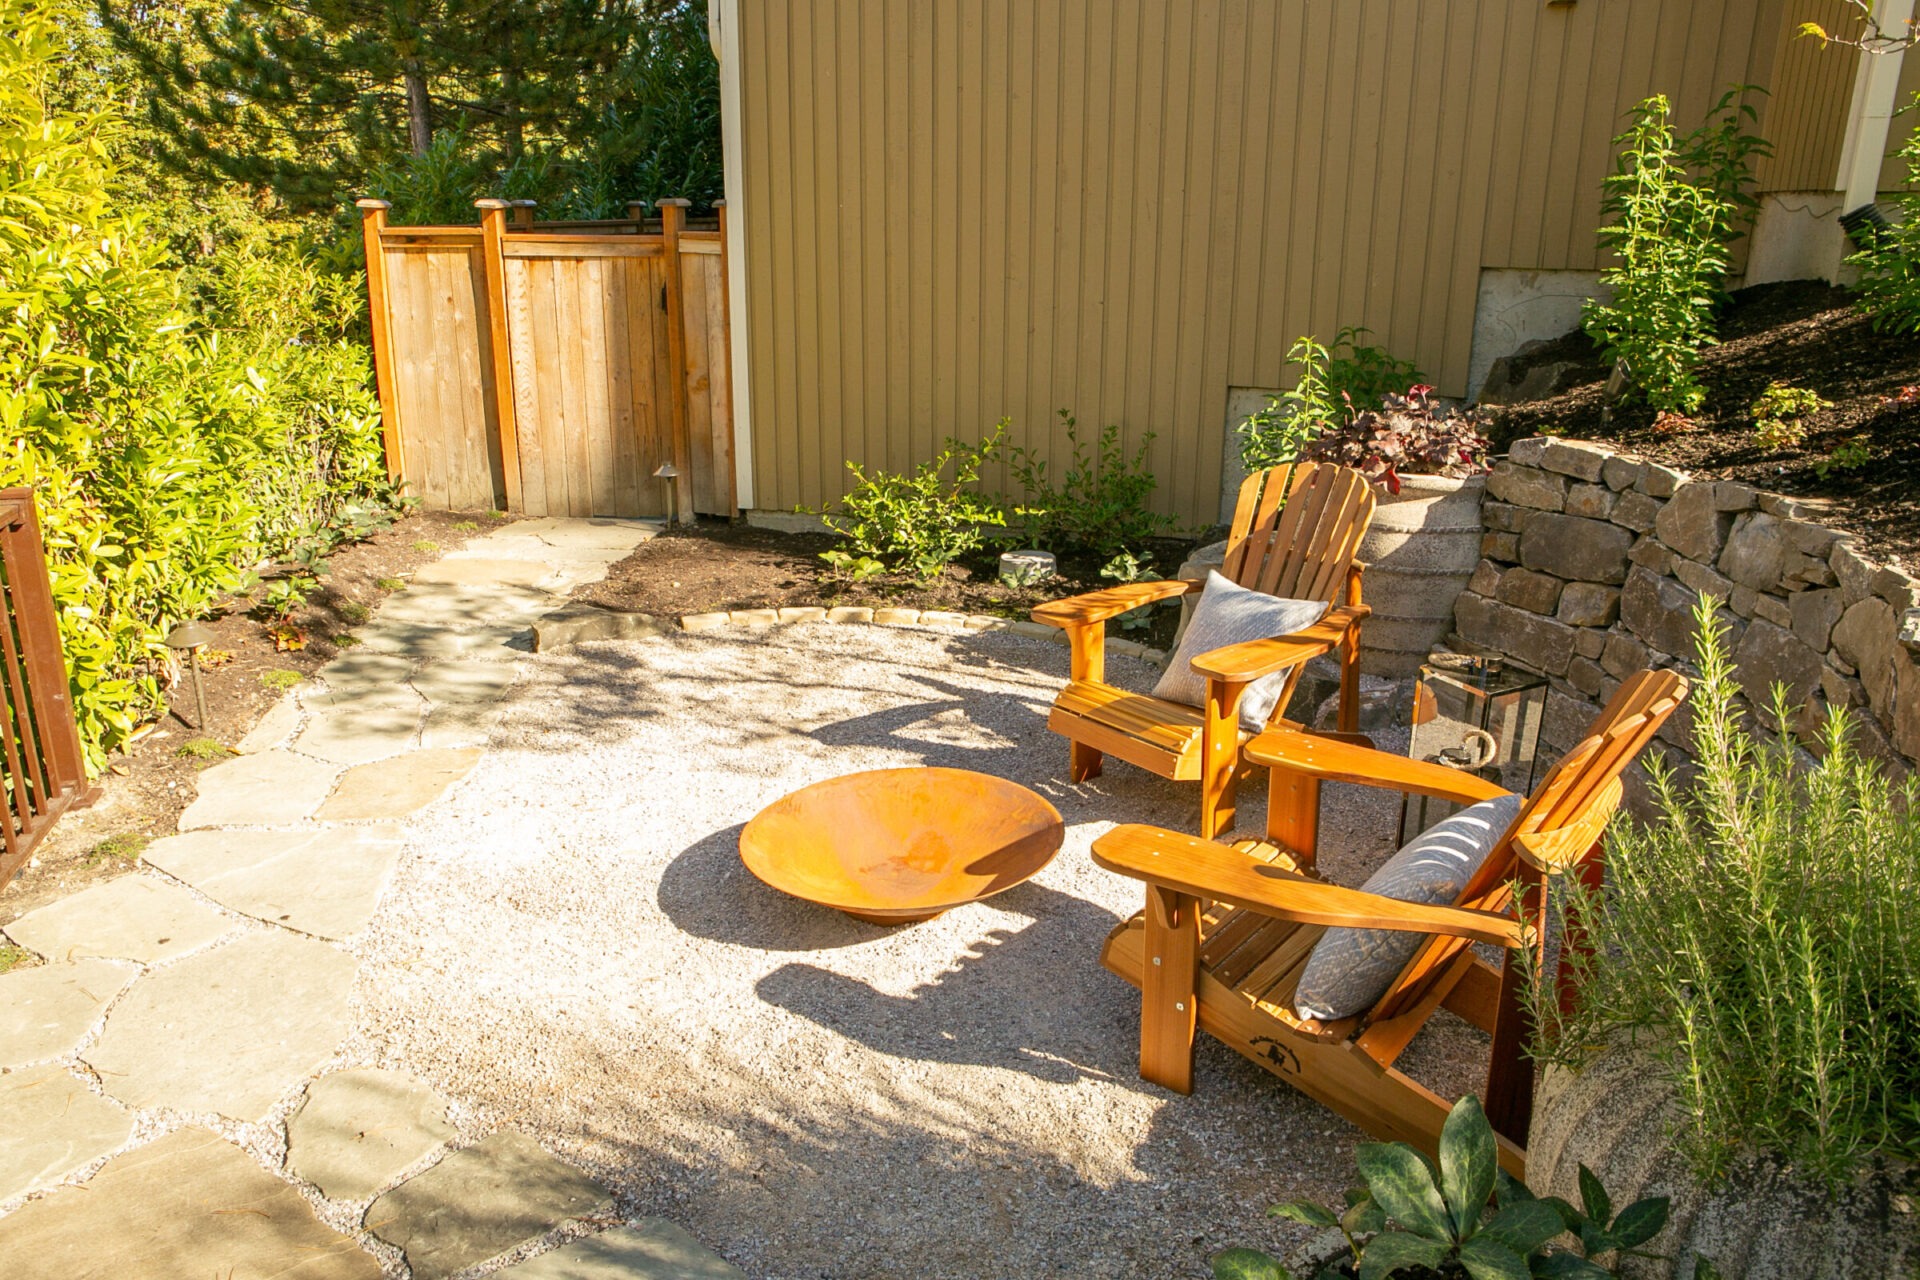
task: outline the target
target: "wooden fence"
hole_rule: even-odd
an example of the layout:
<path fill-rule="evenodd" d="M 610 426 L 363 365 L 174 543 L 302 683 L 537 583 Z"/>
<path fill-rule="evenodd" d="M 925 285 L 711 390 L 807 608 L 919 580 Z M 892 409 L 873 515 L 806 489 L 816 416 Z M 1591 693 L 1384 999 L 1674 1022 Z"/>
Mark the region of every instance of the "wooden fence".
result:
<path fill-rule="evenodd" d="M 369 303 L 389 471 L 430 509 L 502 509 L 529 515 L 637 517 L 667 515 L 666 484 L 653 473 L 670 461 L 678 473 L 678 513 L 736 513 L 724 209 L 711 230 L 687 227 L 685 200 L 661 200 L 656 223 L 635 203 L 624 220 L 535 223 L 530 202 L 479 201 L 480 226 L 387 226 L 385 201 L 362 200 Z"/>
<path fill-rule="evenodd" d="M 3 753 L 6 818 L 0 825 L 0 889 L 9 882 L 61 814 L 91 798 L 74 714 L 32 490 L 24 488 L 0 490 L 0 656 L 0 749 Z"/>

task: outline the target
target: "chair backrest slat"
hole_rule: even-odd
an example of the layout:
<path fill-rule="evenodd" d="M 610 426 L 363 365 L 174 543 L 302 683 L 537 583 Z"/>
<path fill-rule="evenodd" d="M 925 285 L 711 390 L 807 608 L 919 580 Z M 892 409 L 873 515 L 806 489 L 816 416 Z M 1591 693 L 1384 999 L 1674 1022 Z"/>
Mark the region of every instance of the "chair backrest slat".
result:
<path fill-rule="evenodd" d="M 1688 683 L 1674 670 L 1643 671 L 1625 682 L 1597 718 L 1585 737 L 1548 773 L 1484 863 L 1463 888 L 1453 905 L 1501 912 L 1512 902 L 1511 884 L 1520 868 L 1514 837 L 1561 830 L 1590 818 L 1596 806 L 1611 812 L 1621 797 L 1619 778 L 1684 698 Z M 1427 939 L 1367 1016 L 1368 1023 L 1390 1018 L 1418 1001 L 1431 983 L 1469 944 L 1461 939 L 1438 936 Z"/>
<path fill-rule="evenodd" d="M 1241 487 L 1222 571 L 1224 576 L 1247 588 L 1292 598 L 1338 600 L 1376 503 L 1370 484 L 1355 469 L 1328 464 L 1305 462 L 1253 473 Z"/>

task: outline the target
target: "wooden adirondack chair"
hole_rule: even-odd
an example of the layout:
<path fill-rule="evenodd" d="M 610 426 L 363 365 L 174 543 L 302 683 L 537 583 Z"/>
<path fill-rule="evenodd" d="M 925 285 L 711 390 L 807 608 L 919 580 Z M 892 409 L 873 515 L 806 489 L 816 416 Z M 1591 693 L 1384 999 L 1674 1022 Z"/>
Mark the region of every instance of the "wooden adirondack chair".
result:
<path fill-rule="evenodd" d="M 1105 621 L 1142 605 L 1202 590 L 1205 582 L 1180 580 L 1126 584 L 1038 606 L 1031 613 L 1034 620 L 1064 629 L 1071 645 L 1070 682 L 1056 699 L 1047 724 L 1070 741 L 1070 777 L 1077 782 L 1099 775 L 1106 753 L 1176 781 L 1202 781 L 1201 835 L 1209 837 L 1233 826 L 1235 788 L 1246 734 L 1239 725 L 1238 702 L 1249 682 L 1285 669 L 1291 671 L 1269 724 L 1280 721 L 1306 661 L 1342 649 L 1339 731 L 1357 733 L 1360 624 L 1370 611 L 1361 601 L 1361 565 L 1353 558 L 1372 517 L 1376 499 L 1367 480 L 1353 468 L 1307 462 L 1255 472 L 1241 485 L 1221 573 L 1241 586 L 1284 597 L 1327 600 L 1331 607 L 1318 623 L 1291 635 L 1243 643 L 1214 651 L 1191 665 L 1208 680 L 1204 709 L 1128 692 L 1104 683 Z"/>
<path fill-rule="evenodd" d="M 1501 1141 L 1502 1163 L 1521 1177 L 1532 1101 L 1532 1066 L 1523 1053 L 1522 982 L 1544 934 L 1545 875 L 1577 874 L 1597 883 L 1601 835 L 1621 796 L 1620 775 L 1685 696 L 1686 682 L 1672 671 L 1642 672 L 1621 687 L 1581 742 L 1552 770 L 1451 907 L 1412 904 L 1326 883 L 1315 876 L 1315 820 L 1320 784 L 1328 780 L 1384 787 L 1468 804 L 1507 793 L 1473 774 L 1284 729 L 1263 733 L 1245 748 L 1249 759 L 1272 770 L 1270 836 L 1228 846 L 1142 825 L 1119 826 L 1094 842 L 1093 857 L 1102 867 L 1146 882 L 1146 910 L 1112 931 L 1102 955 L 1107 967 L 1142 989 L 1141 1074 L 1180 1093 L 1190 1092 L 1195 1024 L 1381 1139 L 1406 1141 L 1434 1155 L 1450 1102 L 1395 1068 L 1395 1059 L 1442 1005 L 1493 1036 L 1484 1105 Z M 1325 929 L 1336 925 L 1432 934 L 1372 1008 L 1357 1016 L 1326 1023 L 1296 1015 L 1293 996 L 1308 954 Z M 1473 954 L 1471 942 L 1506 947 L 1506 962 L 1497 970 Z M 1512 910 L 1512 883 L 1527 887 L 1520 910 Z"/>

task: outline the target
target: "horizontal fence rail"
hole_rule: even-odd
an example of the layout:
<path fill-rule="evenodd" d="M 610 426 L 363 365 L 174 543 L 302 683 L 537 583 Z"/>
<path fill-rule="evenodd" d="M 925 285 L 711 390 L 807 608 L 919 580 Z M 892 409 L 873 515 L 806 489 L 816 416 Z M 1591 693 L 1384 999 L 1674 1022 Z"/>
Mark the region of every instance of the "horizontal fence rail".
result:
<path fill-rule="evenodd" d="M 361 201 L 369 299 L 389 471 L 429 508 L 456 510 L 502 508 L 517 514 L 583 516 L 733 515 L 736 507 L 723 205 L 715 218 L 692 223 L 685 200 L 661 200 L 654 218 L 636 201 L 622 220 L 538 221 L 531 201 L 481 200 L 479 226 L 388 226 L 384 201 Z M 673 492 L 654 473 L 671 463 Z"/>
<path fill-rule="evenodd" d="M 4 887 L 31 856 L 38 843 L 64 812 L 91 799 L 70 693 L 32 490 L 24 488 L 0 489 L 0 585 L 4 599 L 4 617 L 0 619 L 0 751 L 3 755 L 6 815 L 0 826 L 0 888 Z"/>

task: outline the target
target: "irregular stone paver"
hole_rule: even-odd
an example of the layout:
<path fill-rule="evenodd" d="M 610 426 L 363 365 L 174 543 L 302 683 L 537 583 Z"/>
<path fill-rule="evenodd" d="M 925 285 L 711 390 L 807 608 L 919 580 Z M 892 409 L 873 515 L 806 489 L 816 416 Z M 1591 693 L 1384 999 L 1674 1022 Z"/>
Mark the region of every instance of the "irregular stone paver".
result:
<path fill-rule="evenodd" d="M 555 546 L 536 537 L 514 535 L 509 530 L 468 541 L 464 549 L 448 554 L 446 561 L 483 560 L 534 561 L 566 569 L 612 564 L 629 553 L 630 548 L 582 546 Z"/>
<path fill-rule="evenodd" d="M 660 523 L 596 518 L 543 517 L 518 523 L 501 532 L 501 536 L 534 537 L 556 548 L 617 550 L 624 553 L 657 535 L 662 527 Z"/>
<path fill-rule="evenodd" d="M 154 877 L 135 873 L 95 886 L 31 912 L 6 927 L 6 933 L 18 944 L 60 963 L 86 957 L 134 960 L 147 963 L 168 959 L 199 948 L 233 929 L 234 922 L 197 900 L 184 890 Z"/>
<path fill-rule="evenodd" d="M 290 695 L 275 703 L 240 741 L 234 744 L 235 752 L 242 755 L 257 754 L 283 746 L 299 726 L 302 716 L 301 706 L 296 698 Z"/>
<path fill-rule="evenodd" d="M 532 651 L 530 627 L 523 625 L 506 625 L 451 631 L 428 623 L 392 622 L 381 620 L 358 632 L 365 648 L 375 652 L 428 660 L 462 657 L 498 660 L 513 659 Z"/>
<path fill-rule="evenodd" d="M 397 827 L 379 826 L 290 832 L 213 831 L 185 834 L 158 841 L 146 849 L 146 860 L 235 911 L 319 937 L 335 939 L 349 936 L 365 928 L 390 880 L 404 841 Z"/>
<path fill-rule="evenodd" d="M 380 1069 L 356 1069 L 329 1074 L 312 1083 L 298 1110 L 289 1118 L 287 1169 L 317 1186 L 330 1198 L 356 1201 L 370 1198 L 397 1175 L 455 1135 L 456 1129 L 446 1120 L 447 1102 L 425 1085 L 399 1073 Z"/>
<path fill-rule="evenodd" d="M 426 584 L 410 587 L 406 592 L 390 597 L 379 613 L 381 623 L 414 623 L 449 629 L 511 624 L 525 625 L 554 606 L 555 597 L 547 592 L 517 586 L 442 584 Z"/>
<path fill-rule="evenodd" d="M 605 1203 L 609 1197 L 599 1185 L 545 1151 L 535 1140 L 513 1131 L 503 1131 L 453 1155 L 374 1201 L 364 1218 L 368 1230 L 403 1250 L 415 1280 L 437 1280 L 493 1257 Z"/>
<path fill-rule="evenodd" d="M 60 1066 L 48 1065 L 0 1075 L 0 1201 L 57 1183 L 63 1177 L 124 1145 L 133 1132 L 133 1115 L 90 1091 L 85 1083 Z M 0 1220 L 0 1236 L 4 1236 L 4 1222 Z"/>
<path fill-rule="evenodd" d="M 316 816 L 323 821 L 338 822 L 394 819 L 404 817 L 434 802 L 473 768 L 484 752 L 477 749 L 418 750 L 403 756 L 350 769 L 342 778 L 338 789 Z"/>
<path fill-rule="evenodd" d="M 557 576 L 558 567 L 553 563 L 523 558 L 501 559 L 462 556 L 443 560 L 423 567 L 412 577 L 415 584 L 497 585 L 527 587 L 536 587 Z"/>
<path fill-rule="evenodd" d="M 647 1218 L 634 1227 L 622 1227 L 564 1246 L 494 1273 L 498 1280 L 746 1280 L 745 1273 L 707 1248 L 687 1232 L 662 1218 Z"/>
<path fill-rule="evenodd" d="M 420 744 L 423 749 L 454 749 L 486 746 L 503 713 L 503 708 L 497 704 L 452 704 L 433 708 L 422 731 Z"/>
<path fill-rule="evenodd" d="M 309 707 L 342 706 L 352 695 L 396 689 L 404 685 L 412 674 L 414 663 L 405 657 L 376 653 L 357 653 L 334 660 L 315 674 L 325 689 L 312 689 L 302 697 Z"/>
<path fill-rule="evenodd" d="M 142 979 L 114 1008 L 97 1043 L 81 1056 L 97 1072 L 107 1093 L 134 1107 L 165 1106 L 196 1113 L 215 1112 L 240 1120 L 259 1120 L 296 1082 L 318 1070 L 349 1031 L 348 999 L 357 965 L 353 958 L 330 946 L 278 930 L 250 934 Z"/>
<path fill-rule="evenodd" d="M 291 747 L 295 751 L 341 765 L 360 764 L 392 756 L 408 749 L 415 740 L 425 707 L 420 697 L 404 687 L 374 695 L 365 695 L 353 705 L 315 713 Z"/>
<path fill-rule="evenodd" d="M 133 968 L 102 959 L 87 959 L 71 964 L 52 964 L 0 975 L 0 1068 L 11 1068 L 64 1055 L 76 1048 L 98 1021 L 108 1004 L 136 976 Z"/>
<path fill-rule="evenodd" d="M 178 822 L 181 830 L 227 825 L 271 825 L 298 821 L 310 815 L 326 797 L 338 775 L 339 767 L 277 748 L 210 767 L 199 775 L 198 797 Z"/>
<path fill-rule="evenodd" d="M 467 660 L 432 663 L 422 668 L 412 681 L 412 688 L 434 706 L 497 701 L 515 681 L 515 669 L 493 661 Z"/>
<path fill-rule="evenodd" d="M 0 1258 L 5 1258 L 8 1280 L 381 1280 L 381 1267 L 352 1240 L 323 1225 L 297 1190 L 261 1169 L 244 1152 L 206 1129 L 188 1127 L 114 1159 L 82 1187 L 65 1189 L 26 1205 L 0 1221 Z"/>

